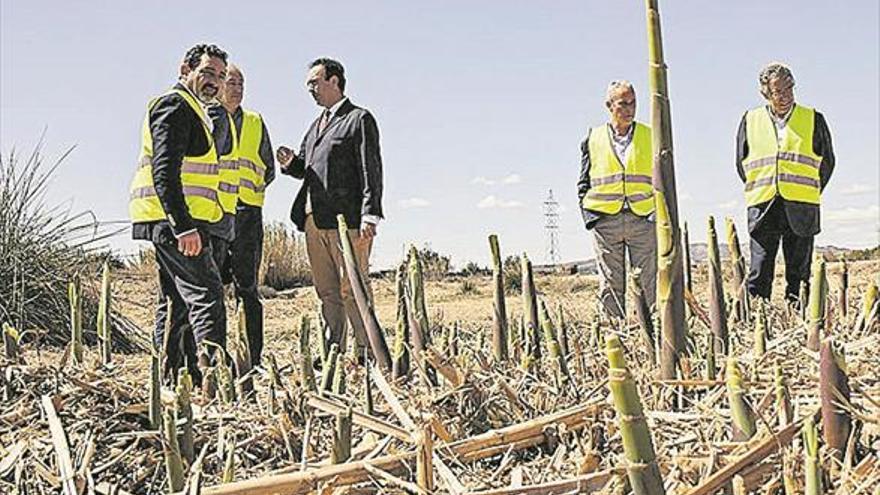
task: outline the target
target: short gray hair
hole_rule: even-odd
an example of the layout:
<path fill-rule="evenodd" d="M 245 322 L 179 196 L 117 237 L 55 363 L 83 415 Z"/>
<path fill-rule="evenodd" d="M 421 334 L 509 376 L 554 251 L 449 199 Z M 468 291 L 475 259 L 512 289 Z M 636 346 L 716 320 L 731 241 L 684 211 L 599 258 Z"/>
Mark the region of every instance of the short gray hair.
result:
<path fill-rule="evenodd" d="M 610 102 L 614 94 L 622 90 L 625 91 L 632 91 L 635 95 L 635 91 L 633 85 L 629 81 L 625 80 L 614 80 L 609 83 L 606 92 L 606 102 Z"/>
<path fill-rule="evenodd" d="M 779 62 L 771 62 L 762 69 L 759 74 L 759 84 L 762 93 L 766 93 L 770 84 L 771 80 L 778 79 L 788 79 L 794 84 L 795 80 L 790 68 L 786 64 Z"/>

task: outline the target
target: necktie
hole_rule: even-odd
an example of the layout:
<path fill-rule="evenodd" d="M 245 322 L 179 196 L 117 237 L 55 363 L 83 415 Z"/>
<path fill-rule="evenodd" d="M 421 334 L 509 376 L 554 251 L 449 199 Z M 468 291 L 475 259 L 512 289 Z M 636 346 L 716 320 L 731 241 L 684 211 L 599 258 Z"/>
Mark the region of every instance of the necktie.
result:
<path fill-rule="evenodd" d="M 319 123 L 319 134 L 322 133 L 329 123 L 331 113 L 329 109 L 326 109 L 322 115 L 321 119 Z"/>

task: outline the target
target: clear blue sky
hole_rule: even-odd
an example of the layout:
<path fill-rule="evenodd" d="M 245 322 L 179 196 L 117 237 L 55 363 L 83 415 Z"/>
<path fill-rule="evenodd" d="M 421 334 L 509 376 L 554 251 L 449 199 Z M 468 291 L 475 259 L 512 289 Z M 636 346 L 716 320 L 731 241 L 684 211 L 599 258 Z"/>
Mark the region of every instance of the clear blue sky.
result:
<path fill-rule="evenodd" d="M 351 100 L 374 111 L 380 126 L 385 170 L 386 221 L 381 224 L 373 262 L 386 267 L 399 257 L 406 242 L 429 243 L 460 266 L 469 261 L 488 262 L 487 233 L 499 233 L 504 254 L 526 251 L 539 263 L 544 260 L 545 244 L 541 204 L 551 187 L 560 203 L 560 241 L 563 260 L 592 258 L 591 240 L 580 220 L 575 189 L 579 168 L 578 145 L 588 127 L 604 122 L 603 92 L 610 79 L 631 79 L 639 97 L 638 119 L 648 120 L 645 15 L 642 1 L 244 2 L 171 2 L 3 0 L 0 9 L 0 106 L 0 150 L 30 150 L 44 127 L 49 157 L 74 144 L 78 146 L 59 172 L 52 187 L 53 200 L 72 200 L 75 209 L 91 209 L 103 220 L 127 219 L 128 188 L 135 164 L 146 101 L 174 82 L 179 61 L 188 46 L 201 41 L 217 42 L 246 72 L 246 106 L 264 113 L 274 144 L 296 144 L 318 111 L 304 88 L 305 65 L 316 56 L 335 56 L 346 65 Z M 734 169 L 734 138 L 739 118 L 747 108 L 762 103 L 755 78 L 762 65 L 775 59 L 790 63 L 797 80 L 796 100 L 824 112 L 832 131 L 839 164 L 823 197 L 823 229 L 817 243 L 862 247 L 880 243 L 880 151 L 879 2 L 666 0 L 660 3 L 672 101 L 676 165 L 683 218 L 690 222 L 693 240 L 705 239 L 706 215 L 734 215 L 745 238 L 742 188 Z M 285 221 L 299 183 L 284 175 L 267 192 L 266 218 Z M 124 234 L 111 243 L 127 253 L 138 246 Z"/>

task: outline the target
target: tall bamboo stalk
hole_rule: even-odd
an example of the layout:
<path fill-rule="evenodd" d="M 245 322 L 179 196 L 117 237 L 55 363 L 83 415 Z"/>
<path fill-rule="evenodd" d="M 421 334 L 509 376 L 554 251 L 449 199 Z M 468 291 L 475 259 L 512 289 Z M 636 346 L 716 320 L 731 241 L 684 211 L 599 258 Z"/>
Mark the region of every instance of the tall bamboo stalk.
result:
<path fill-rule="evenodd" d="M 715 347 L 715 340 L 714 336 L 710 332 L 707 335 L 708 340 L 706 352 L 707 374 L 707 380 L 716 380 L 716 375 L 717 369 Z"/>
<path fill-rule="evenodd" d="M 325 363 L 329 352 L 330 342 L 328 338 L 328 327 L 323 317 L 322 313 L 318 310 L 315 320 L 318 331 L 319 348 L 321 363 L 322 367 Z"/>
<path fill-rule="evenodd" d="M 794 419 L 794 414 L 787 383 L 778 362 L 774 368 L 774 381 L 776 401 L 777 415 L 780 428 L 787 425 Z"/>
<path fill-rule="evenodd" d="M 798 301 L 798 308 L 801 320 L 805 322 L 807 321 L 809 298 L 809 293 L 806 281 L 801 281 L 799 286 Z"/>
<path fill-rule="evenodd" d="M 556 363 L 559 379 L 559 383 L 571 386 L 572 380 L 568 367 L 567 359 L 560 346 L 554 326 L 549 313 L 543 300 L 540 300 L 540 315 L 542 328 L 544 337 L 550 356 Z M 569 387 L 576 393 L 577 393 L 576 387 Z"/>
<path fill-rule="evenodd" d="M 351 457 L 352 429 L 352 419 L 353 411 L 350 406 L 344 410 L 340 411 L 336 414 L 336 419 L 333 437 L 333 446 L 331 454 L 331 464 L 340 464 L 345 462 Z"/>
<path fill-rule="evenodd" d="M 838 309 L 843 320 L 846 321 L 848 310 L 848 283 L 849 279 L 848 264 L 845 259 L 841 259 L 841 270 L 838 277 Z"/>
<path fill-rule="evenodd" d="M 654 330 L 650 308 L 648 306 L 646 296 L 643 289 L 641 281 L 641 269 L 635 267 L 630 273 L 630 288 L 635 304 L 637 318 L 644 342 L 652 365 L 656 364 L 654 344 Z"/>
<path fill-rule="evenodd" d="M 97 333 L 99 337 L 101 361 L 105 365 L 110 364 L 112 360 L 111 343 L 112 339 L 111 332 L 110 312 L 111 310 L 110 271 L 109 262 L 105 260 L 102 271 L 102 278 L 97 317 L 96 326 Z"/>
<path fill-rule="evenodd" d="M 805 495 L 822 495 L 823 491 L 822 474 L 822 470 L 819 455 L 818 433 L 812 415 L 808 415 L 806 419 L 802 430 L 803 434 L 804 454 L 805 490 Z"/>
<path fill-rule="evenodd" d="M 221 353 L 217 353 L 216 363 L 214 367 L 217 380 L 217 384 L 218 390 L 222 403 L 229 405 L 237 401 L 235 381 L 231 367 Z"/>
<path fill-rule="evenodd" d="M 754 413 L 748 404 L 745 399 L 745 385 L 736 359 L 731 357 L 727 359 L 726 376 L 726 380 L 728 397 L 731 413 L 733 441 L 744 441 L 750 439 L 756 432 L 756 423 Z"/>
<path fill-rule="evenodd" d="M 598 348 L 601 344 L 602 341 L 601 336 L 602 332 L 600 314 L 601 316 L 601 312 L 597 310 L 597 313 L 595 313 L 589 324 L 590 326 L 589 328 L 590 346 L 594 348 Z"/>
<path fill-rule="evenodd" d="M 334 394 L 342 396 L 346 393 L 346 378 L 345 365 L 346 355 L 341 352 L 337 356 L 335 365 L 335 369 L 333 377 L 332 390 Z"/>
<path fill-rule="evenodd" d="M 237 321 L 237 329 L 235 350 L 233 354 L 237 372 L 236 374 L 238 390 L 238 394 L 240 398 L 253 397 L 254 392 L 253 379 L 249 374 L 252 368 L 252 358 L 250 352 L 250 347 L 247 330 L 245 314 L 243 310 L 243 306 L 240 304 L 236 311 Z"/>
<path fill-rule="evenodd" d="M 684 259 L 683 263 L 684 267 L 684 280 L 685 288 L 689 293 L 693 294 L 693 287 L 692 272 L 689 237 L 688 223 L 685 221 L 683 225 L 682 235 L 683 237 L 683 251 Z"/>
<path fill-rule="evenodd" d="M 825 327 L 826 298 L 827 288 L 825 268 L 825 263 L 821 256 L 816 256 L 812 264 L 810 287 L 810 291 L 808 333 L 807 347 L 813 351 L 819 351 L 820 344 Z"/>
<path fill-rule="evenodd" d="M 182 426 L 182 431 L 179 437 L 180 451 L 189 464 L 193 463 L 195 458 L 193 420 L 193 412 L 191 402 L 192 389 L 193 387 L 192 379 L 186 367 L 180 369 L 176 390 L 177 394 L 176 407 L 176 416 L 185 420 Z"/>
<path fill-rule="evenodd" d="M 322 391 L 331 391 L 333 383 L 334 376 L 336 372 L 339 353 L 339 349 L 337 344 L 333 343 L 330 347 L 327 360 L 324 366 L 320 390 Z"/>
<path fill-rule="evenodd" d="M 235 475 L 235 451 L 236 445 L 234 432 L 231 432 L 225 439 L 226 444 L 223 452 L 225 455 L 225 459 L 222 476 L 223 483 L 230 483 L 234 481 Z"/>
<path fill-rule="evenodd" d="M 763 305 L 759 303 L 755 309 L 754 334 L 754 360 L 757 367 L 757 364 L 766 352 L 767 330 L 766 316 Z"/>
<path fill-rule="evenodd" d="M 499 243 L 497 235 L 491 234 L 489 237 L 489 241 L 493 264 L 493 286 L 494 290 L 493 309 L 493 350 L 495 361 L 500 363 L 506 361 L 509 356 L 507 345 L 508 324 L 504 291 L 503 269 Z"/>
<path fill-rule="evenodd" d="M 413 341 L 413 351 L 416 358 L 421 360 L 420 356 L 422 351 L 428 348 L 431 342 L 431 337 L 425 298 L 423 269 L 418 252 L 414 245 L 410 247 L 408 266 L 409 277 L 408 281 L 409 299 L 408 303 L 409 319 Z"/>
<path fill-rule="evenodd" d="M 84 355 L 82 327 L 82 312 L 83 304 L 81 293 L 81 284 L 79 275 L 75 275 L 73 279 L 69 282 L 68 292 L 70 308 L 71 350 L 71 356 L 73 364 L 84 364 Z"/>
<path fill-rule="evenodd" d="M 558 331 L 559 342 L 562 352 L 566 357 L 570 354 L 568 330 L 569 330 L 563 307 L 561 301 L 557 306 L 559 333 Z"/>
<path fill-rule="evenodd" d="M 715 226 L 714 217 L 710 216 L 708 220 L 708 259 L 709 289 L 709 313 L 711 324 L 711 331 L 714 337 L 715 354 L 718 356 L 727 354 L 729 345 L 726 304 L 725 300 L 721 265 Z"/>
<path fill-rule="evenodd" d="M 520 327 L 517 323 L 521 320 L 517 318 L 511 318 L 510 323 L 508 337 L 508 349 L 510 358 L 517 362 L 520 358 L 520 339 L 519 335 L 520 331 Z"/>
<path fill-rule="evenodd" d="M 349 236 L 348 229 L 344 216 L 340 214 L 337 218 L 339 236 L 342 247 L 345 266 L 352 292 L 365 328 L 370 346 L 378 364 L 385 370 L 390 372 L 392 368 L 390 353 L 382 330 L 375 314 L 373 302 L 368 296 L 365 282 L 359 268 L 358 262 Z"/>
<path fill-rule="evenodd" d="M 169 493 L 175 493 L 182 490 L 185 482 L 183 464 L 181 457 L 176 430 L 176 419 L 173 407 L 167 407 L 164 412 L 164 428 L 163 449 L 165 458 L 166 470 L 169 486 Z"/>
<path fill-rule="evenodd" d="M 627 471 L 631 486 L 635 495 L 650 495 L 665 494 L 661 473 L 657 464 L 653 442 L 634 380 L 627 367 L 622 344 L 619 337 L 612 334 L 606 340 L 606 353 L 609 364 L 609 383 L 615 408 L 617 412 L 619 429 L 623 444 L 625 455 L 628 462 Z"/>
<path fill-rule="evenodd" d="M 392 357 L 392 377 L 397 378 L 405 377 L 409 375 L 410 362 L 409 348 L 410 340 L 409 314 L 406 291 L 407 264 L 404 262 L 399 265 L 396 271 L 396 290 L 397 310 L 396 329 L 394 345 Z"/>
<path fill-rule="evenodd" d="M 367 366 L 367 370 L 364 374 L 364 386 L 363 390 L 364 398 L 364 411 L 366 415 L 374 415 L 374 405 L 372 380 L 368 371 L 369 365 L 368 354 L 367 350 L 364 350 L 364 361 Z"/>
<path fill-rule="evenodd" d="M 277 363 L 274 354 L 267 353 L 266 360 L 266 367 L 268 378 L 268 395 L 267 399 L 269 415 L 274 417 L 277 413 L 277 398 L 279 390 L 284 391 L 278 370 Z"/>
<path fill-rule="evenodd" d="M 864 330 L 870 325 L 872 316 L 876 317 L 875 307 L 878 303 L 878 287 L 875 283 L 871 283 L 867 289 L 863 296 L 861 313 L 856 324 L 855 329 L 858 332 Z"/>
<path fill-rule="evenodd" d="M 312 360 L 309 335 L 310 333 L 310 321 L 308 316 L 303 314 L 301 318 L 300 331 L 300 366 L 302 374 L 302 386 L 306 391 L 313 392 L 317 390 Z"/>
<path fill-rule="evenodd" d="M 735 303 L 734 307 L 738 320 L 744 322 L 748 322 L 750 313 L 749 297 L 746 284 L 747 276 L 747 269 L 745 260 L 742 254 L 735 223 L 732 218 L 727 217 L 725 223 L 728 246 L 733 275 L 733 295 Z"/>
<path fill-rule="evenodd" d="M 843 459 L 852 428 L 852 422 L 849 411 L 850 390 L 846 368 L 845 355 L 842 349 L 836 349 L 833 340 L 829 339 L 824 341 L 821 346 L 820 357 L 820 391 L 822 426 L 823 436 L 825 443 L 839 460 Z"/>
<path fill-rule="evenodd" d="M 152 429 L 157 430 L 161 428 L 162 417 L 162 413 L 160 397 L 161 385 L 161 358 L 160 351 L 154 346 L 151 353 L 151 357 L 149 401 L 149 415 L 150 425 Z"/>
<path fill-rule="evenodd" d="M 525 317 L 526 333 L 527 337 L 526 344 L 527 352 L 530 358 L 537 360 L 541 357 L 538 310 L 538 306 L 532 264 L 524 252 L 521 259 L 523 311 Z"/>
<path fill-rule="evenodd" d="M 150 379 L 149 402 L 148 410 L 151 428 L 155 430 L 161 430 L 163 418 L 163 411 L 161 403 L 161 382 L 163 374 L 162 363 L 166 358 L 167 348 L 172 322 L 171 318 L 173 307 L 172 299 L 170 297 L 166 299 L 166 308 L 168 316 L 165 321 L 164 336 L 164 341 L 161 346 L 157 345 L 154 340 L 151 347 L 151 370 Z"/>
<path fill-rule="evenodd" d="M 666 64 L 664 60 L 658 0 L 646 0 L 649 59 L 649 92 L 651 99 L 652 138 L 654 158 L 653 180 L 656 208 L 657 260 L 657 306 L 661 321 L 661 378 L 666 379 L 675 379 L 680 355 L 684 351 L 686 343 L 685 333 L 683 267 L 673 152 L 672 129 Z"/>

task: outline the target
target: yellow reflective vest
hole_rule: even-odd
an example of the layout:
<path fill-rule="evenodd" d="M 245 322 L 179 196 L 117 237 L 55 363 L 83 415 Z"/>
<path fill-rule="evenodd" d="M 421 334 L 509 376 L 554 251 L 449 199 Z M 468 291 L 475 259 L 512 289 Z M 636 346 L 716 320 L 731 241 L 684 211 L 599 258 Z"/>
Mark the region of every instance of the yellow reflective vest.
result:
<path fill-rule="evenodd" d="M 202 108 L 188 92 L 177 89 L 165 94 L 176 93 L 182 97 L 198 115 L 211 148 L 202 156 L 184 156 L 180 168 L 180 175 L 183 193 L 190 216 L 194 219 L 212 223 L 219 221 L 222 217 L 222 211 L 218 199 L 218 190 L 219 178 L 217 153 L 205 113 Z M 132 223 L 141 223 L 165 220 L 167 216 L 157 196 L 153 181 L 152 168 L 153 144 L 150 130 L 149 113 L 159 98 L 150 101 L 142 129 L 142 144 L 138 166 L 130 188 L 129 214 Z"/>
<path fill-rule="evenodd" d="M 242 109 L 243 114 L 239 150 L 239 162 L 241 178 L 239 193 L 239 198 L 242 203 L 252 206 L 263 207 L 265 196 L 265 180 L 266 166 L 261 157 L 259 151 L 263 136 L 263 122 L 260 114 L 252 111 Z"/>
<path fill-rule="evenodd" d="M 769 201 L 778 195 L 787 200 L 819 205 L 821 188 L 819 171 L 822 158 L 813 151 L 813 142 L 815 115 L 814 109 L 795 104 L 791 115 L 780 136 L 767 108 L 763 107 L 753 109 L 746 113 L 746 128 L 748 152 L 742 163 L 746 177 L 745 192 L 747 206 L 755 206 Z"/>
<path fill-rule="evenodd" d="M 224 213 L 234 215 L 236 211 L 236 206 L 239 198 L 241 177 L 238 156 L 239 139 L 237 130 L 232 117 L 227 111 L 226 113 L 229 130 L 229 138 L 231 142 L 230 150 L 226 154 L 219 156 L 219 198 L 220 204 Z"/>
<path fill-rule="evenodd" d="M 607 124 L 593 128 L 590 132 L 588 140 L 590 163 L 590 188 L 582 201 L 582 207 L 588 210 L 608 214 L 617 214 L 623 209 L 625 199 L 634 215 L 645 216 L 651 214 L 655 208 L 652 180 L 653 160 L 651 129 L 643 124 L 636 122 L 632 141 L 626 157 L 626 165 L 622 164 L 614 152 L 610 135 L 611 130 Z"/>

